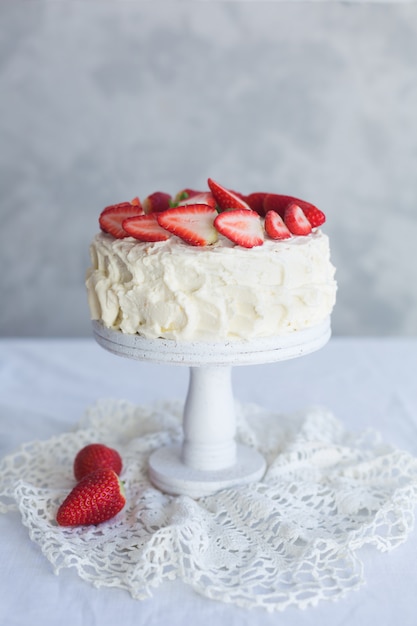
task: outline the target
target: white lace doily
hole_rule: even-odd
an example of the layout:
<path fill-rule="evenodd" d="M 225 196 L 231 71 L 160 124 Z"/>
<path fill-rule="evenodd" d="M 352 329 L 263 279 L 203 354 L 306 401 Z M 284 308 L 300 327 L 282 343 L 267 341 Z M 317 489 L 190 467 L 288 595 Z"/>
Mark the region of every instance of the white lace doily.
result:
<path fill-rule="evenodd" d="M 261 482 L 227 490 L 196 500 L 183 496 L 168 496 L 153 488 L 147 477 L 147 460 L 151 452 L 163 445 L 180 441 L 182 406 L 174 401 L 150 408 L 131 405 L 125 402 L 103 400 L 89 410 L 74 431 L 45 441 L 28 443 L 0 462 L 0 512 L 18 508 L 31 539 L 38 544 L 57 572 L 64 567 L 74 567 L 80 577 L 95 585 L 127 589 L 134 598 L 143 599 L 152 595 L 152 589 L 169 580 L 180 579 L 204 596 L 244 607 L 263 607 L 268 610 L 282 610 L 291 605 L 304 608 L 323 599 L 336 599 L 363 583 L 363 567 L 357 551 L 367 543 L 383 551 L 394 548 L 406 539 L 414 524 L 414 509 L 417 502 L 417 459 L 406 453 L 385 445 L 376 433 L 350 434 L 327 410 L 315 409 L 291 416 L 272 413 L 252 405 L 238 407 L 238 441 L 259 449 L 267 457 L 268 471 Z M 57 507 L 73 485 L 72 465 L 75 454 L 84 445 L 93 441 L 101 441 L 118 449 L 124 461 L 123 478 L 128 504 L 115 518 L 96 527 L 61 528 L 55 522 Z"/>

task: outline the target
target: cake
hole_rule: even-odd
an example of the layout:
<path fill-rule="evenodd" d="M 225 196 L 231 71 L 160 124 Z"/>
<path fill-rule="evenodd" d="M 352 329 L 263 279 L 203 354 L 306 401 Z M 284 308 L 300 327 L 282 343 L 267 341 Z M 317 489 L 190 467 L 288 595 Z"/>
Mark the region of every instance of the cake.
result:
<path fill-rule="evenodd" d="M 328 236 L 320 229 L 325 220 L 325 214 L 309 202 L 282 194 L 257 192 L 246 195 L 231 190 L 209 178 L 207 191 L 186 189 L 173 196 L 164 192 L 154 192 L 142 201 L 138 198 L 106 207 L 99 216 L 100 232 L 95 235 L 90 247 L 91 265 L 87 272 L 86 284 L 91 318 L 100 321 L 105 327 L 150 339 L 162 338 L 180 341 L 222 342 L 277 337 L 316 326 L 328 319 L 334 306 L 336 293 L 335 269 L 331 262 Z"/>

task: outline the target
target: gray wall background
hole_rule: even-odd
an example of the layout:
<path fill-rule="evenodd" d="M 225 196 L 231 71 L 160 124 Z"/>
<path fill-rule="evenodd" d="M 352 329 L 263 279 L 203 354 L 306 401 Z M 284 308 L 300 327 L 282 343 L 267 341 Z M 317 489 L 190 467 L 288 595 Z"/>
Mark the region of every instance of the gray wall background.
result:
<path fill-rule="evenodd" d="M 325 211 L 339 287 L 338 302 L 332 320 L 335 335 L 417 335 L 417 290 L 415 253 L 417 242 L 417 5 L 320 2 L 68 2 L 4 0 L 0 4 L 0 334 L 4 336 L 89 336 L 90 328 L 83 278 L 89 262 L 88 245 L 97 228 L 98 213 L 105 205 L 162 190 L 174 193 L 185 186 L 205 187 L 208 175 L 242 192 L 264 190 L 287 193 L 311 200 Z"/>

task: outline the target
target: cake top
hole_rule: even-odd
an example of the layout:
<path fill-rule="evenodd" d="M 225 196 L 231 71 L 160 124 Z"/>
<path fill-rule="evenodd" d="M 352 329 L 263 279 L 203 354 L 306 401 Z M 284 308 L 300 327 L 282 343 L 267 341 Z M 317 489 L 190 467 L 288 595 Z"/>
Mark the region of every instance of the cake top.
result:
<path fill-rule="evenodd" d="M 200 191 L 189 189 L 184 189 L 173 196 L 164 192 L 157 191 L 149 195 L 142 202 L 137 196 L 131 202 L 123 202 L 106 207 L 101 213 L 99 219 L 100 229 L 118 239 L 133 237 L 140 241 L 151 242 L 164 241 L 175 235 L 191 246 L 210 246 L 218 240 L 220 233 L 234 244 L 247 248 L 262 246 L 266 239 L 285 240 L 295 236 L 307 236 L 325 222 L 325 216 L 322 211 L 309 202 L 287 195 L 263 192 L 256 192 L 246 195 L 228 189 L 209 177 L 208 182 L 208 190 Z"/>

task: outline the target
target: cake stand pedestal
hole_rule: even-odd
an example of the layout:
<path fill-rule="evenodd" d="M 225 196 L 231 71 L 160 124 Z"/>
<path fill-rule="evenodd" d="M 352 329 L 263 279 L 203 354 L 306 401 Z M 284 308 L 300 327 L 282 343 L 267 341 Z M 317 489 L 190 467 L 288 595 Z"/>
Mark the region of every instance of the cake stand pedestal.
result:
<path fill-rule="evenodd" d="M 150 340 L 106 328 L 99 322 L 93 322 L 94 337 L 102 347 L 117 355 L 139 360 L 146 360 L 156 363 L 188 366 L 190 371 L 189 385 L 183 414 L 183 445 L 163 447 L 154 452 L 149 459 L 149 475 L 153 484 L 162 491 L 175 495 L 185 495 L 196 498 L 212 494 L 221 489 L 261 480 L 267 466 L 262 455 L 253 448 L 237 444 L 235 440 L 236 428 L 235 406 L 231 378 L 232 366 L 277 362 L 308 354 L 324 346 L 330 338 L 330 319 L 326 319 L 322 324 L 306 330 L 294 332 L 284 337 L 251 341 L 233 341 L 221 343 L 183 342 L 161 339 Z"/>

